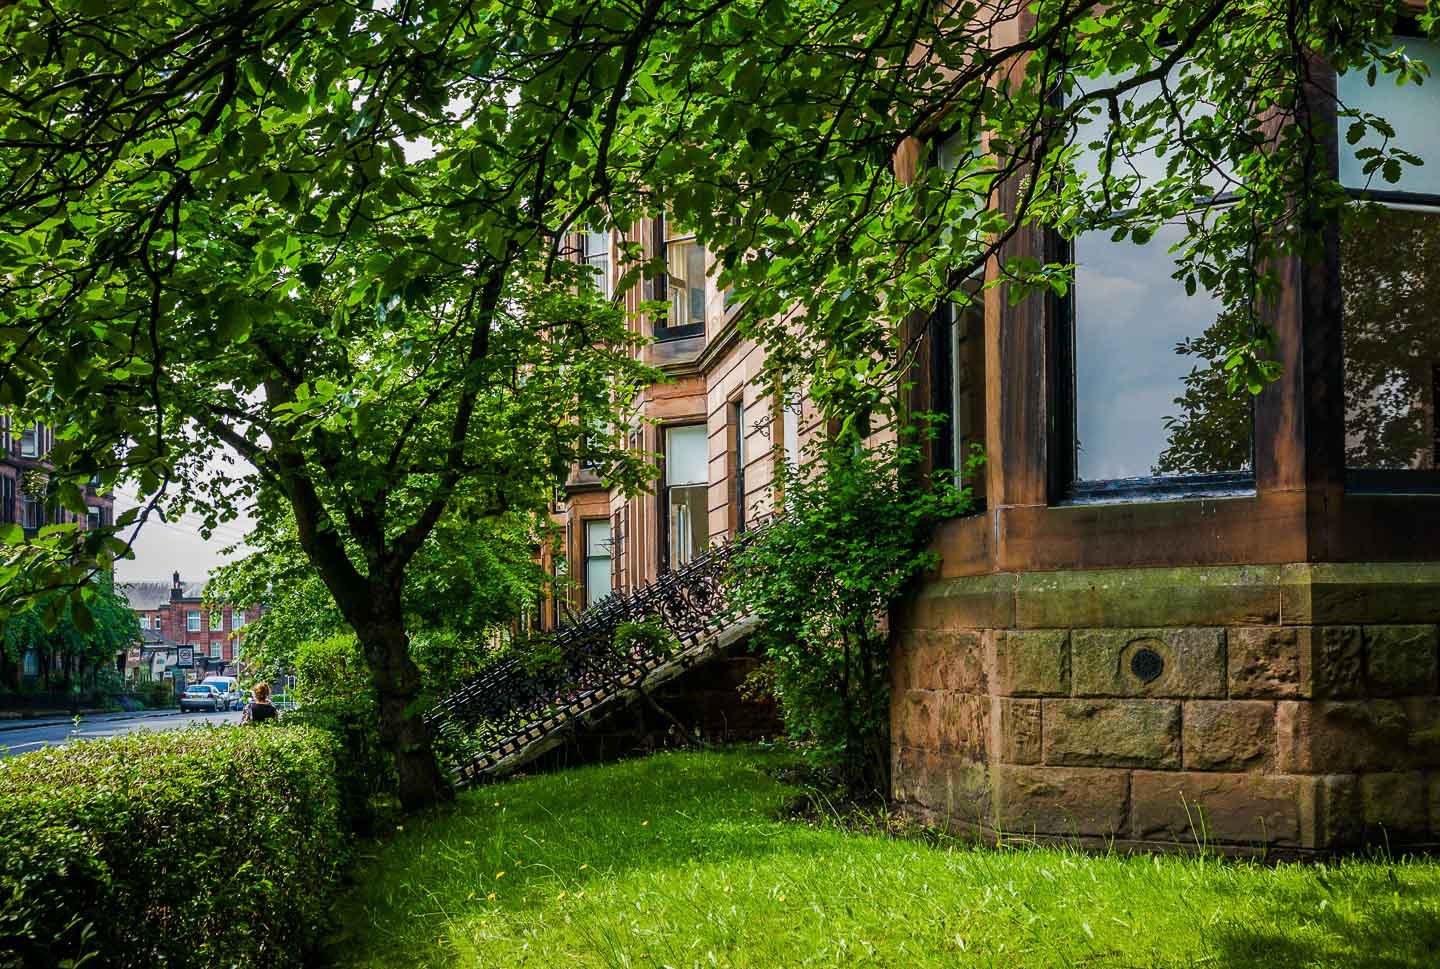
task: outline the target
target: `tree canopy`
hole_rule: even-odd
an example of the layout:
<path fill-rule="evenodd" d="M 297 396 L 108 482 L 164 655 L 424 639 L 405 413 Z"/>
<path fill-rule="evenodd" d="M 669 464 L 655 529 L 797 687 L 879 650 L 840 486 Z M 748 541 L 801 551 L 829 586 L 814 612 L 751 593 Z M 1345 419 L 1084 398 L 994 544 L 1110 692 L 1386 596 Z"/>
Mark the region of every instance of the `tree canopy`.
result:
<path fill-rule="evenodd" d="M 1377 75 L 1376 83 L 1423 80 L 1424 69 L 1391 43 L 1402 5 L 1342 0 L 1157 0 L 880 4 L 868 0 L 512 3 L 499 0 L 136 0 L 120 8 L 95 0 L 16 0 L 0 15 L 0 408 L 56 426 L 54 500 L 81 512 L 83 482 L 134 483 L 149 503 L 222 521 L 254 499 L 290 507 L 297 541 L 363 646 L 382 699 L 385 735 L 401 759 L 402 799 L 414 807 L 442 787 L 411 702 L 418 688 L 402 618 L 407 569 L 458 501 L 483 516 L 541 507 L 581 450 L 620 488 L 643 486 L 645 457 L 625 450 L 626 407 L 651 374 L 634 362 L 634 335 L 621 310 L 590 287 L 569 243 L 579 228 L 624 229 L 663 206 L 701 237 L 748 309 L 746 331 L 769 346 L 769 366 L 803 380 L 821 405 L 841 416 L 890 407 L 914 346 L 905 321 L 960 290 L 979 266 L 1013 299 L 1068 286 L 1064 255 L 1005 248 L 1038 226 L 1146 240 L 1166 221 L 1187 226 L 1176 269 L 1187 288 L 1213 289 L 1227 310 L 1214 338 L 1236 386 L 1258 389 L 1274 371 L 1260 306 L 1273 291 L 1272 256 L 1306 250 L 1347 201 L 1324 161 L 1337 122 L 1354 141 L 1379 131 L 1364 164 L 1389 182 L 1417 160 L 1382 119 L 1339 103 L 1316 77 L 1317 58 Z M 124 536 L 62 525 L 29 542 L 12 529 L 0 582 L 13 597 L 28 588 L 70 586 L 125 552 Z M 622 290 L 649 271 L 629 244 Z M 215 475 L 209 459 L 232 452 L 249 462 Z M 1434 0 L 1419 28 L 1435 29 Z"/>

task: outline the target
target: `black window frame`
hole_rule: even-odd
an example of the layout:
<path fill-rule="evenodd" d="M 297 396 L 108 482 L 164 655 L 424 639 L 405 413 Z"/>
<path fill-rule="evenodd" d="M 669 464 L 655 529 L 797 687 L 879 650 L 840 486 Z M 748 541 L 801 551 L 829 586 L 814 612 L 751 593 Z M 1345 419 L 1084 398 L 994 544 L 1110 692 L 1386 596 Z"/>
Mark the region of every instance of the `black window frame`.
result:
<path fill-rule="evenodd" d="M 660 264 L 664 267 L 651 280 L 651 299 L 667 304 L 665 308 L 661 310 L 652 323 L 652 333 L 656 342 L 666 342 L 704 336 L 706 331 L 706 321 L 676 326 L 670 326 L 668 305 L 669 297 L 668 250 L 669 243 L 666 216 L 662 213 L 655 216 L 652 222 L 652 247 Z M 693 235 L 686 240 L 694 239 L 698 245 L 698 240 Z"/>
<path fill-rule="evenodd" d="M 670 560 L 670 496 L 671 486 L 667 480 L 667 465 L 669 458 L 669 431 L 689 427 L 699 427 L 704 429 L 708 441 L 708 420 L 703 418 L 698 420 L 680 421 L 659 425 L 657 448 L 660 457 L 657 462 L 659 477 L 656 490 L 657 506 L 657 574 L 664 574 L 673 570 L 673 564 Z M 709 532 L 708 516 L 706 522 L 706 537 L 707 545 L 713 537 Z M 707 550 L 701 549 L 696 552 L 697 557 Z M 709 488 L 708 472 L 704 486 Z"/>
<path fill-rule="evenodd" d="M 730 417 L 734 430 L 735 438 L 731 459 L 733 465 L 731 487 L 731 497 L 734 504 L 734 530 L 737 535 L 745 533 L 747 526 L 747 509 L 745 499 L 747 492 L 745 476 L 745 406 L 743 397 L 738 397 L 730 401 Z"/>

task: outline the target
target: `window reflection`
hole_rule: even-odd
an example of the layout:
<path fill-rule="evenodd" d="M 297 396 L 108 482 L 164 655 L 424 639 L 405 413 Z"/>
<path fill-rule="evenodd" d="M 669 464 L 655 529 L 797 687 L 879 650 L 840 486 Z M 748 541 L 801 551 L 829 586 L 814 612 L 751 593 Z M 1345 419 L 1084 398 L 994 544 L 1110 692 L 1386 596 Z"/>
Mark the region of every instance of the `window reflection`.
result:
<path fill-rule="evenodd" d="M 1387 207 L 1372 215 L 1352 214 L 1345 222 L 1342 239 L 1346 421 L 1346 462 L 1348 467 L 1384 469 L 1435 469 L 1440 442 L 1435 413 L 1440 403 L 1440 239 L 1440 209 Z"/>
<path fill-rule="evenodd" d="M 1214 335 L 1219 327 L 1220 303 L 1202 290 L 1188 297 L 1182 284 L 1170 276 L 1175 267 L 1169 248 L 1184 236 L 1184 225 L 1166 225 L 1141 247 L 1128 242 L 1113 243 L 1104 233 L 1083 234 L 1074 242 L 1077 264 L 1074 299 L 1076 479 L 1103 480 L 1152 476 L 1243 471 L 1251 467 L 1249 399 L 1229 392 L 1223 369 L 1223 342 Z"/>
<path fill-rule="evenodd" d="M 1385 204 L 1350 211 L 1342 221 L 1341 246 L 1344 329 L 1345 454 L 1348 468 L 1394 470 L 1435 470 L 1440 443 L 1435 412 L 1440 403 L 1440 267 L 1440 173 L 1440 130 L 1433 122 L 1440 109 L 1440 43 L 1413 38 L 1399 38 L 1406 53 L 1429 64 L 1431 77 L 1425 84 L 1397 86 L 1393 78 L 1380 74 L 1372 87 L 1364 69 L 1341 74 L 1337 87 L 1342 105 L 1382 115 L 1396 131 L 1394 142 L 1418 154 L 1427 164 L 1420 166 L 1402 165 L 1397 183 L 1363 173 L 1364 160 L 1355 157 L 1361 149 L 1385 147 L 1387 141 L 1373 130 L 1353 146 L 1341 138 L 1340 181 L 1357 196 L 1379 191 Z"/>

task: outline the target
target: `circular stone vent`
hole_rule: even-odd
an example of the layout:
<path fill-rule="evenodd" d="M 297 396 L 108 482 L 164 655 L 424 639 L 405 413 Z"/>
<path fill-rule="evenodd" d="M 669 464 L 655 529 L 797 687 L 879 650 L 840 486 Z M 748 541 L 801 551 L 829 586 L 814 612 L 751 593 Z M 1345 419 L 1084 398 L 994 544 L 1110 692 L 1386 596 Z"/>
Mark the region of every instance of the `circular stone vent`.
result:
<path fill-rule="evenodd" d="M 1164 659 L 1158 652 L 1149 648 L 1140 648 L 1133 653 L 1130 663 L 1131 672 L 1143 682 L 1148 683 L 1156 679 L 1164 672 Z"/>

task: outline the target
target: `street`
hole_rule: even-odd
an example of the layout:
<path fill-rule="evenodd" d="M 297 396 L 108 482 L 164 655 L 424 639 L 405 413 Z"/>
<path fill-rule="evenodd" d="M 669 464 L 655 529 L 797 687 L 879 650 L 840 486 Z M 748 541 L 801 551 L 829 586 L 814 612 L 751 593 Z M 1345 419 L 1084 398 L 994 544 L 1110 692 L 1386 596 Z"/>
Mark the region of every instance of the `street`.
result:
<path fill-rule="evenodd" d="M 164 730 L 204 723 L 239 723 L 241 714 L 239 710 L 220 713 L 181 713 L 173 709 L 128 713 L 102 714 L 83 717 L 78 726 L 70 719 L 45 720 L 21 724 L 14 722 L 0 722 L 0 756 L 19 754 L 77 739 L 90 739 L 117 735 L 139 730 Z"/>

